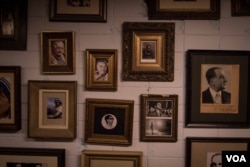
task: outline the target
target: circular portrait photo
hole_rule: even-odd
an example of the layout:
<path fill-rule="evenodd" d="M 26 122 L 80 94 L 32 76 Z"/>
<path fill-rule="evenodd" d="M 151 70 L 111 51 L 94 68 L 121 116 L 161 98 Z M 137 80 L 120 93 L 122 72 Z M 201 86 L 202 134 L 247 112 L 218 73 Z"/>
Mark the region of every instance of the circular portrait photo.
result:
<path fill-rule="evenodd" d="M 103 116 L 101 120 L 101 123 L 104 128 L 108 130 L 111 130 L 115 128 L 117 124 L 117 118 L 112 114 L 107 114 Z"/>

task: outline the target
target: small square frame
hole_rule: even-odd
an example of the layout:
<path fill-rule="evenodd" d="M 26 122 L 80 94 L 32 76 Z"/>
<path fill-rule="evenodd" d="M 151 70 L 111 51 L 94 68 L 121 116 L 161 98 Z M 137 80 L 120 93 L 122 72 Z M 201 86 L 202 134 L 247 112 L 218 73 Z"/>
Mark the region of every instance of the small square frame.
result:
<path fill-rule="evenodd" d="M 186 167 L 193 167 L 210 166 L 210 164 L 215 163 L 216 159 L 220 160 L 222 151 L 249 151 L 250 145 L 250 138 L 219 138 L 211 137 L 207 138 L 203 137 L 187 137 L 186 140 Z M 198 159 L 197 155 L 199 155 Z"/>
<path fill-rule="evenodd" d="M 123 60 L 122 79 L 126 81 L 174 81 L 174 51 L 175 41 L 175 23 L 163 23 L 133 22 L 123 22 Z"/>
<path fill-rule="evenodd" d="M 28 130 L 28 137 L 33 138 L 61 139 L 74 139 L 76 136 L 76 123 L 77 101 L 77 81 L 37 81 L 29 80 L 28 83 Z"/>
<path fill-rule="evenodd" d="M 74 32 L 70 31 L 45 31 L 41 32 L 41 58 L 42 70 L 42 74 L 74 74 L 75 72 L 75 41 Z M 58 57 L 53 56 L 53 50 L 59 52 L 60 56 Z"/>
<path fill-rule="evenodd" d="M 94 144 L 115 145 L 128 146 L 132 144 L 133 125 L 134 101 L 130 100 L 108 99 L 100 99 L 86 98 L 86 110 L 85 133 L 85 142 L 87 143 Z M 108 124 L 108 120 L 112 119 L 111 125 Z"/>
<path fill-rule="evenodd" d="M 231 0 L 231 15 L 234 16 L 250 16 L 250 1 L 248 0 Z"/>
<path fill-rule="evenodd" d="M 27 0 L 2 0 L 0 3 L 0 28 L 1 26 L 0 35 L 0 50 L 26 50 L 27 48 Z"/>
<path fill-rule="evenodd" d="M 186 127 L 202 127 L 219 128 L 217 127 L 226 128 L 243 128 L 249 127 L 249 113 L 250 109 L 249 100 L 249 96 L 250 92 L 249 83 L 250 59 L 250 51 L 216 50 L 189 50 L 186 54 L 186 82 L 187 86 L 186 93 Z M 210 72 L 214 67 L 219 68 L 218 70 L 225 73 L 220 77 L 220 82 L 223 77 L 223 86 L 219 87 L 222 103 L 218 104 L 213 101 L 213 97 L 210 92 L 208 81 L 206 75 L 210 76 Z"/>
<path fill-rule="evenodd" d="M 7 113 L 1 113 L 0 122 L 0 132 L 16 132 L 21 129 L 21 67 L 19 66 L 0 66 L 0 92 L 4 94 L 5 97 L 9 98 L 10 104 L 9 109 L 6 109 Z"/>
<path fill-rule="evenodd" d="M 89 90 L 107 90 L 116 91 L 117 89 L 117 50 L 113 49 L 87 49 L 86 52 L 86 89 Z M 99 74 L 98 70 L 99 69 L 100 69 L 102 72 L 105 65 L 106 67 L 104 74 Z M 97 65 L 98 67 L 98 69 L 97 70 Z"/>
<path fill-rule="evenodd" d="M 8 163 L 13 166 L 18 164 L 25 165 L 37 165 L 46 166 L 61 167 L 65 167 L 65 150 L 63 149 L 40 148 L 25 148 L 17 147 L 19 148 L 11 147 L 0 147 L 0 166 L 8 166 Z"/>
<path fill-rule="evenodd" d="M 178 121 L 177 123 L 178 115 L 178 95 L 164 95 L 148 94 L 144 94 L 142 95 L 141 96 L 141 109 L 140 114 L 141 120 L 140 135 L 141 141 L 160 142 L 176 142 L 177 140 L 177 129 Z"/>
<path fill-rule="evenodd" d="M 218 20 L 220 17 L 220 0 L 204 0 L 200 1 L 192 0 L 146 0 L 148 7 L 148 16 L 149 20 Z"/>
<path fill-rule="evenodd" d="M 115 166 L 132 167 L 130 166 L 137 167 L 142 167 L 143 165 L 143 160 L 142 162 L 143 157 L 143 153 L 139 151 L 110 151 L 92 150 L 83 150 L 81 156 L 81 167 L 97 167 L 101 165 L 102 166 Z"/>

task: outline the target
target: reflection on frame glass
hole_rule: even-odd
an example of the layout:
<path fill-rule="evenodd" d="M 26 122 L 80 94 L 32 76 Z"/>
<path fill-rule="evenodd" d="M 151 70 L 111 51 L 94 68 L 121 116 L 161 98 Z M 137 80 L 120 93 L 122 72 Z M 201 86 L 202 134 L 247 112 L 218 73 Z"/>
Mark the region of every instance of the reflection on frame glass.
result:
<path fill-rule="evenodd" d="M 156 95 L 150 94 L 148 95 L 141 95 L 141 121 L 140 136 L 142 141 L 162 141 L 167 142 L 165 141 L 173 142 L 177 141 L 177 130 L 178 100 L 178 96 L 176 95 Z"/>
<path fill-rule="evenodd" d="M 29 118 L 28 137 L 37 138 L 74 139 L 76 136 L 76 89 L 77 83 L 74 81 L 28 81 L 29 95 Z"/>
<path fill-rule="evenodd" d="M 21 77 L 21 67 L 17 66 L 1 66 L 0 69 L 0 132 L 15 132 L 21 129 Z"/>

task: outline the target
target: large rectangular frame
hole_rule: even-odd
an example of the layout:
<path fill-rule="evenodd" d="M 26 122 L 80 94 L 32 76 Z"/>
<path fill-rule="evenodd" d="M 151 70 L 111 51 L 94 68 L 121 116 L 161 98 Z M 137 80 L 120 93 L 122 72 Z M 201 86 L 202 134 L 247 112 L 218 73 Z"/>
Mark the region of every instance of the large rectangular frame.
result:
<path fill-rule="evenodd" d="M 25 148 L 17 147 L 19 148 L 11 147 L 0 147 L 0 166 L 3 167 L 7 167 L 6 165 L 7 163 L 11 163 L 11 165 L 22 164 L 42 165 L 43 166 L 48 165 L 46 166 L 61 167 L 65 167 L 65 150 L 63 149 L 40 148 Z"/>
<path fill-rule="evenodd" d="M 115 49 L 87 49 L 86 52 L 86 89 L 91 90 L 113 90 L 113 91 L 117 90 L 117 50 Z M 101 72 L 104 67 L 106 64 L 106 69 L 104 74 L 99 74 L 99 68 Z"/>
<path fill-rule="evenodd" d="M 148 94 L 144 94 L 142 95 L 141 96 L 141 109 L 140 114 L 141 120 L 140 135 L 141 141 L 167 142 L 176 142 L 177 140 L 177 129 L 178 121 L 177 123 L 178 115 L 178 95 L 162 95 Z"/>
<path fill-rule="evenodd" d="M 72 31 L 45 31 L 41 32 L 41 58 L 42 74 L 74 74 L 75 72 L 75 36 L 74 38 L 75 33 Z M 60 63 L 57 61 L 59 57 L 55 57 L 53 53 L 54 52 L 59 52 L 59 54 L 64 54 L 60 56 L 60 60 L 64 62 Z"/>
<path fill-rule="evenodd" d="M 163 0 L 146 0 L 148 7 L 148 14 L 149 20 L 218 20 L 220 17 L 220 0 L 202 0 L 198 1 L 186 0 Z"/>
<path fill-rule="evenodd" d="M 249 2 L 246 0 L 231 0 L 231 15 L 234 16 L 250 16 L 250 2 Z"/>
<path fill-rule="evenodd" d="M 88 143 L 96 144 L 113 145 L 117 145 L 128 146 L 132 144 L 133 124 L 134 101 L 130 100 L 108 99 L 100 99 L 86 98 L 86 109 L 85 132 L 85 142 Z M 107 124 L 109 119 L 112 119 L 111 125 Z"/>
<path fill-rule="evenodd" d="M 139 151 L 109 151 L 91 150 L 83 150 L 81 156 L 81 167 L 90 167 L 109 166 L 115 166 L 132 167 L 130 166 L 137 167 L 142 167 L 143 161 L 142 162 L 143 154 L 143 153 Z"/>
<path fill-rule="evenodd" d="M 249 115 L 250 107 L 249 98 L 250 90 L 249 85 L 250 55 L 250 51 L 237 51 L 215 50 L 190 50 L 187 52 L 186 67 L 187 67 L 186 80 L 187 87 L 186 91 L 186 127 L 222 127 L 226 128 L 249 127 Z M 207 81 L 206 75 L 211 73 L 209 71 L 214 67 L 220 67 L 224 73 L 223 78 L 224 84 L 221 90 L 222 104 L 216 104 L 212 101 L 211 96 L 208 90 L 209 85 Z"/>
<path fill-rule="evenodd" d="M 174 63 L 175 29 L 175 23 L 157 23 L 135 22 L 123 22 L 123 60 L 122 79 L 126 81 L 174 81 Z"/>
<path fill-rule="evenodd" d="M 210 166 L 217 161 L 219 161 L 216 163 L 221 163 L 222 161 L 222 151 L 249 151 L 250 145 L 250 138 L 218 138 L 212 137 L 208 138 L 202 137 L 190 137 L 186 138 L 186 167 L 193 167 Z M 197 155 L 199 155 L 198 159 Z"/>
<path fill-rule="evenodd" d="M 27 0 L 2 0 L 0 3 L 0 24 L 1 28 L 0 35 L 0 50 L 26 50 L 27 48 Z"/>
<path fill-rule="evenodd" d="M 83 0 L 85 1 L 79 4 L 77 4 L 73 0 L 71 4 L 70 1 L 68 1 L 50 0 L 50 21 L 57 21 L 66 22 L 64 21 L 73 22 L 107 22 L 107 0 L 94 0 L 88 1 L 90 0 Z M 62 2 L 67 2 L 70 4 L 64 3 Z"/>
<path fill-rule="evenodd" d="M 4 94 L 8 99 L 10 103 L 8 108 L 6 114 L 1 113 L 0 122 L 0 132 L 15 132 L 21 129 L 21 67 L 19 66 L 0 66 L 0 92 Z"/>
<path fill-rule="evenodd" d="M 37 81 L 29 80 L 28 83 L 28 137 L 32 138 L 63 139 L 74 139 L 76 136 L 76 125 L 77 99 L 77 81 Z"/>

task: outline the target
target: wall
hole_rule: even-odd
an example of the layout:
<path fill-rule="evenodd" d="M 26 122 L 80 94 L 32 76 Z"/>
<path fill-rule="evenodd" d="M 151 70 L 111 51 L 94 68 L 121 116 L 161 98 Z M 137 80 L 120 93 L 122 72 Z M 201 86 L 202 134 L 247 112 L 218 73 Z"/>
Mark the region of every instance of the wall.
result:
<path fill-rule="evenodd" d="M 0 133 L 0 146 L 19 147 L 60 148 L 66 148 L 66 167 L 80 166 L 80 157 L 81 151 L 86 149 L 103 150 L 119 150 L 142 151 L 144 156 L 144 167 L 153 167 L 157 166 L 174 167 L 185 167 L 185 138 L 189 136 L 208 137 L 250 137 L 249 129 L 208 129 L 184 128 L 185 104 L 185 69 L 184 54 L 189 49 L 205 49 L 228 50 L 250 50 L 250 22 L 249 17 L 231 17 L 230 8 L 230 0 L 222 0 L 221 5 L 221 19 L 216 21 L 209 21 L 205 20 L 197 21 L 188 20 L 184 21 L 165 21 L 168 22 L 175 22 L 176 26 L 175 33 L 175 78 L 173 82 L 125 82 L 121 80 L 122 56 L 122 37 L 121 26 L 123 22 L 128 21 L 134 22 L 141 21 L 148 21 L 147 16 L 147 8 L 143 0 L 108 0 L 108 23 L 81 23 L 59 22 L 48 22 L 48 15 L 49 7 L 48 0 L 28 0 L 28 44 L 27 51 L 0 51 L 0 65 L 17 65 L 22 67 L 22 79 L 21 83 L 22 93 L 22 129 L 18 132 L 13 134 L 5 133 Z M 71 142 L 50 142 L 45 140 L 37 141 L 27 137 L 27 111 L 28 113 L 27 100 L 28 95 L 27 88 L 27 84 L 28 80 L 75 80 L 78 82 L 77 103 L 77 138 Z M 87 145 L 84 141 L 85 98 L 125 99 L 134 100 L 133 142 L 132 146 L 126 147 L 94 145 Z M 178 94 L 179 98 L 178 114 L 178 141 L 174 143 L 139 142 L 139 108 L 140 104 L 139 100 L 139 96 L 146 93 L 155 94 Z M 76 38 L 75 42 L 76 50 L 76 73 L 73 75 L 41 75 L 41 71 L 39 33 L 46 30 L 73 30 L 76 34 Z M 115 92 L 96 92 L 84 90 L 85 75 L 84 58 L 84 51 L 89 48 L 94 49 L 118 49 L 118 90 Z"/>

